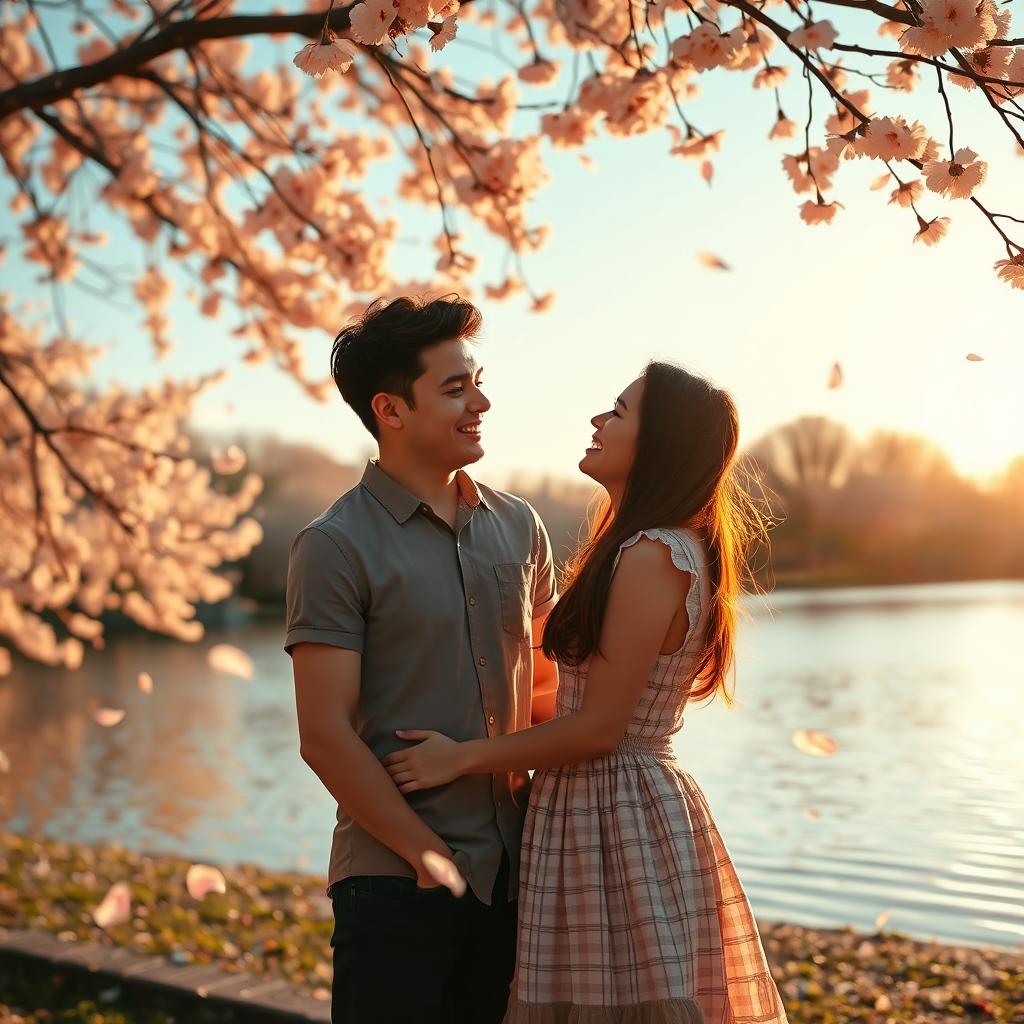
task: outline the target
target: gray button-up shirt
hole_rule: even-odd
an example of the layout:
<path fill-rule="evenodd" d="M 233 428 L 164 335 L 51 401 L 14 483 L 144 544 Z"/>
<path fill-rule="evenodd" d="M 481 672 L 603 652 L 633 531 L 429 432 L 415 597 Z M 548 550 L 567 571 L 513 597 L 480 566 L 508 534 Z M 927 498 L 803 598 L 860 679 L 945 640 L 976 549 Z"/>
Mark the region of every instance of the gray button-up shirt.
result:
<path fill-rule="evenodd" d="M 297 535 L 291 549 L 287 585 L 287 653 L 302 642 L 328 644 L 362 652 L 356 731 L 378 758 L 409 745 L 394 735 L 397 728 L 436 730 L 460 741 L 512 732 L 530 726 L 533 664 L 531 620 L 548 612 L 557 592 L 549 542 L 540 518 L 525 499 L 475 484 L 463 471 L 458 474 L 460 498 L 454 531 L 417 497 L 371 461 L 358 484 Z M 475 896 L 489 905 L 504 846 L 512 865 L 508 899 L 517 893 L 519 849 L 530 781 L 526 771 L 493 775 L 470 774 L 441 787 L 406 794 L 411 807 L 457 854 Z M 368 834 L 339 806 L 329 866 L 328 886 L 351 875 L 416 875 L 410 864 Z"/>

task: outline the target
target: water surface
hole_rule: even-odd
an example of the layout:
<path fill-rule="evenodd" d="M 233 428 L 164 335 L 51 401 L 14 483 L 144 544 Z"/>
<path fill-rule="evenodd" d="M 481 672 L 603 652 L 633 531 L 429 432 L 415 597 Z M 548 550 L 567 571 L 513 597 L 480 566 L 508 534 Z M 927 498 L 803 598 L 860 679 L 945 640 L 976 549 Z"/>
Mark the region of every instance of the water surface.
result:
<path fill-rule="evenodd" d="M 1024 584 L 999 582 L 782 592 L 753 605 L 740 637 L 737 707 L 692 708 L 676 744 L 679 758 L 704 789 L 758 914 L 762 919 L 871 928 L 880 913 L 890 914 L 888 927 L 925 938 L 1013 947 L 1024 943 L 1024 670 L 1017 648 L 1024 633 Z M 290 662 L 280 649 L 280 624 L 263 620 L 210 635 L 201 645 L 187 646 L 146 636 L 118 637 L 74 674 L 21 664 L 0 685 L 0 747 L 10 758 L 11 772 L 0 776 L 0 813 L 6 828 L 24 834 L 108 842 L 208 859 L 325 871 L 334 811 L 330 797 L 298 756 Z M 220 640 L 248 650 L 257 666 L 250 682 L 219 675 L 206 667 L 205 649 Z M 798 728 L 822 729 L 838 739 L 838 755 L 812 759 L 794 749 L 789 737 Z M 106 730 L 91 719 L 97 702 L 127 709 L 122 724 Z M 153 695 L 139 693 L 135 677 L 144 669 L 156 681 Z"/>

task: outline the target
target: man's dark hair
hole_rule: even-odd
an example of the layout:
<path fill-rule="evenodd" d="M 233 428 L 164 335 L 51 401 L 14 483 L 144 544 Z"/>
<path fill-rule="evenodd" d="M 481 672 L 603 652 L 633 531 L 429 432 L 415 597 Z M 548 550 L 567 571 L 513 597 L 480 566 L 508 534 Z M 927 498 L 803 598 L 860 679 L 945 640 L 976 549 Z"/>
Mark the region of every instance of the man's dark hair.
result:
<path fill-rule="evenodd" d="M 398 395 L 413 407 L 412 383 L 425 372 L 421 354 L 425 349 L 447 341 L 475 337 L 481 325 L 482 315 L 474 305 L 456 295 L 449 295 L 428 301 L 415 296 L 402 296 L 389 301 L 382 298 L 375 300 L 358 319 L 345 326 L 334 340 L 331 356 L 331 372 L 340 393 L 375 438 L 380 437 L 370 402 L 376 394 L 383 392 Z"/>

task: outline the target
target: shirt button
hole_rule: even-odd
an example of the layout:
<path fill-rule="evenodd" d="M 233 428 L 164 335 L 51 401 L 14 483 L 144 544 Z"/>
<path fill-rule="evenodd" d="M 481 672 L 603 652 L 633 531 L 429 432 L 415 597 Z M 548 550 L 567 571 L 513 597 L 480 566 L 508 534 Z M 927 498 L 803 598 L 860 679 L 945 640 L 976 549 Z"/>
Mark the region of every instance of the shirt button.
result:
<path fill-rule="evenodd" d="M 476 598 L 474 596 L 470 596 L 468 600 L 468 604 L 471 606 L 475 606 L 476 602 Z"/>
<path fill-rule="evenodd" d="M 495 718 L 493 714 L 492 714 L 488 716 L 488 723 L 493 725 L 495 721 Z"/>
<path fill-rule="evenodd" d="M 482 656 L 478 658 L 478 664 L 481 666 L 486 666 L 487 662 L 486 657 Z"/>
<path fill-rule="evenodd" d="M 502 805 L 502 800 L 498 799 L 496 802 L 496 805 L 499 809 Z"/>

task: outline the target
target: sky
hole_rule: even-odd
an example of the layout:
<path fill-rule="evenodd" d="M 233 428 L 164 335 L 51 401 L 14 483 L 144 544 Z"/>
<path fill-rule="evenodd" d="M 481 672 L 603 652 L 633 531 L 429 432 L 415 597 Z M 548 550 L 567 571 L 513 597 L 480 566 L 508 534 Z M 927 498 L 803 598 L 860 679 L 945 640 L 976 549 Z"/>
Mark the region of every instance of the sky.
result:
<path fill-rule="evenodd" d="M 551 312 L 534 315 L 522 295 L 504 303 L 480 300 L 485 322 L 478 353 L 493 408 L 485 417 L 482 478 L 496 480 L 513 472 L 573 477 L 592 430 L 588 419 L 611 403 L 652 357 L 672 359 L 726 387 L 737 397 L 744 442 L 800 415 L 826 415 L 842 421 L 859 437 L 879 428 L 925 435 L 946 450 L 959 470 L 984 480 L 1024 450 L 1024 341 L 1020 333 L 1024 296 L 996 279 L 991 263 L 1005 255 L 995 234 L 971 204 L 928 196 L 923 209 L 953 218 L 949 236 L 934 249 L 911 243 L 916 226 L 911 212 L 887 205 L 888 190 L 867 190 L 882 168 L 870 161 L 851 161 L 841 167 L 832 196 L 845 205 L 832 225 L 808 227 L 798 218 L 799 203 L 780 167 L 781 155 L 802 150 L 801 140 L 766 141 L 775 114 L 771 94 L 750 89 L 748 77 L 717 72 L 706 77 L 706 94 L 687 109 L 701 130 L 727 129 L 711 188 L 699 179 L 698 165 L 669 155 L 664 132 L 625 140 L 602 138 L 586 149 L 597 169 L 584 167 L 576 155 L 546 150 L 553 177 L 534 202 L 532 221 L 553 227 L 547 247 L 525 260 L 534 292 L 558 292 Z M 81 337 L 106 347 L 96 369 L 99 379 L 138 388 L 167 374 L 191 376 L 228 365 L 230 378 L 198 401 L 193 424 L 225 436 L 261 433 L 318 445 L 343 462 L 359 461 L 373 452 L 371 439 L 335 392 L 327 404 L 314 403 L 273 366 L 249 366 L 240 360 L 245 343 L 230 336 L 230 321 L 199 318 L 179 290 L 170 309 L 176 348 L 160 365 L 154 362 L 138 311 L 74 296 L 70 312 Z M 957 145 L 972 145 L 989 164 L 989 180 L 978 195 L 991 207 L 1018 215 L 1024 163 L 1014 155 L 1009 135 L 976 99 L 951 89 L 959 126 Z M 411 276 L 424 276 L 440 221 L 428 210 L 403 218 L 397 268 Z M 474 283 L 497 282 L 503 277 L 504 250 L 470 228 L 483 266 Z M 7 284 L 45 304 L 48 294 L 32 284 L 33 270 L 9 264 L 2 271 Z M 326 376 L 332 335 L 305 339 L 308 366 Z M 797 75 L 783 90 L 784 107 L 798 121 L 806 116 L 805 85 Z M 945 134 L 933 88 L 912 99 L 939 138 Z M 475 68 L 482 57 L 455 41 L 441 57 Z M 698 251 L 714 252 L 734 268 L 725 274 L 699 265 Z M 844 370 L 843 387 L 827 389 L 828 369 L 837 360 Z M 383 172 L 365 187 L 383 197 L 392 185 Z M 287 40 L 281 52 L 287 58 L 296 47 Z M 888 100 L 876 90 L 876 109 Z"/>

